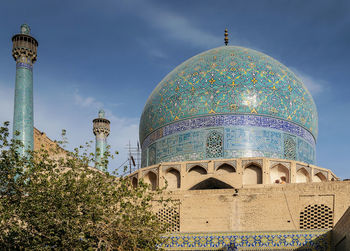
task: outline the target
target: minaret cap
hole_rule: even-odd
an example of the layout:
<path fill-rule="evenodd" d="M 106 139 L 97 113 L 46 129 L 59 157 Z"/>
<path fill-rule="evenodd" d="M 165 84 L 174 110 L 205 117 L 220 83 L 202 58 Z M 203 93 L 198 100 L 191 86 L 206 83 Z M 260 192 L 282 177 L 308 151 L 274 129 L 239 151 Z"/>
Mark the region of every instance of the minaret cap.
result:
<path fill-rule="evenodd" d="M 101 109 L 98 113 L 98 118 L 94 119 L 93 122 L 93 133 L 96 135 L 101 134 L 101 133 L 107 137 L 109 135 L 110 131 L 110 122 L 109 120 L 105 118 L 105 112 L 102 110 Z"/>
<path fill-rule="evenodd" d="M 105 118 L 105 111 L 101 109 L 100 111 L 99 109 L 98 116 L 100 118 Z"/>
<path fill-rule="evenodd" d="M 225 29 L 225 34 L 224 32 L 225 38 L 224 39 L 226 47 L 228 44 L 228 31 L 229 30 Z"/>
<path fill-rule="evenodd" d="M 20 29 L 20 33 L 23 34 L 30 35 L 30 29 L 29 25 L 25 24 L 22 24 Z"/>

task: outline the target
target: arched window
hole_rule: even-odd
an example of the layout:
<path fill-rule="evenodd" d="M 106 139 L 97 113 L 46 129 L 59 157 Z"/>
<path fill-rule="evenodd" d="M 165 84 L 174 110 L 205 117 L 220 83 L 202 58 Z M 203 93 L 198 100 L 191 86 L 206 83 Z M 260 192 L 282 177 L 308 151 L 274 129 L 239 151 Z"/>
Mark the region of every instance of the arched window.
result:
<path fill-rule="evenodd" d="M 207 171 L 202 167 L 198 165 L 197 165 L 193 167 L 188 171 L 189 175 L 202 175 L 207 174 Z"/>
<path fill-rule="evenodd" d="M 212 131 L 208 134 L 206 142 L 206 154 L 208 158 L 218 158 L 223 156 L 223 136 L 221 132 L 215 130 L 213 131 Z"/>
<path fill-rule="evenodd" d="M 226 163 L 225 163 L 221 165 L 216 169 L 217 173 L 222 174 L 232 173 L 236 171 L 234 167 Z"/>
<path fill-rule="evenodd" d="M 260 167 L 255 165 L 250 165 L 244 169 L 243 176 L 243 185 L 256 184 L 262 184 L 262 171 Z"/>
<path fill-rule="evenodd" d="M 318 172 L 318 173 L 314 175 L 313 180 L 315 182 L 322 182 L 327 180 L 325 176 L 320 172 Z"/>
<path fill-rule="evenodd" d="M 151 171 L 147 173 L 144 177 L 144 179 L 143 177 L 145 183 L 150 185 L 152 190 L 156 190 L 157 186 L 157 175 Z"/>
<path fill-rule="evenodd" d="M 167 182 L 167 189 L 173 189 L 180 188 L 180 172 L 177 170 L 173 168 L 172 168 L 166 171 L 165 178 Z"/>
<path fill-rule="evenodd" d="M 200 182 L 189 189 L 192 190 L 200 190 L 217 189 L 230 189 L 234 188 L 226 183 L 214 178 L 209 178 L 205 180 Z"/>
<path fill-rule="evenodd" d="M 132 185 L 135 189 L 138 185 L 138 181 L 136 177 L 133 177 L 132 180 Z"/>
<path fill-rule="evenodd" d="M 310 181 L 310 176 L 308 172 L 305 168 L 302 168 L 298 170 L 296 174 L 296 183 L 305 183 Z"/>
<path fill-rule="evenodd" d="M 277 183 L 281 184 L 285 183 L 289 183 L 289 169 L 284 166 L 280 164 L 279 164 L 270 169 L 270 177 L 271 183 Z"/>

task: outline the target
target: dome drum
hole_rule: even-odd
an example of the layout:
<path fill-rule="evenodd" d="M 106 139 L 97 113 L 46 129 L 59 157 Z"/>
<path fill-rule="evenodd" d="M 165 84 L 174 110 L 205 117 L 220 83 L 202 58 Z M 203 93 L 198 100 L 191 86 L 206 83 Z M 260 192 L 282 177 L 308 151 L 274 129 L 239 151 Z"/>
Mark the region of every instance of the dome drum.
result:
<path fill-rule="evenodd" d="M 168 162 L 225 158 L 256 157 L 266 157 L 284 159 L 296 160 L 312 164 L 315 163 L 315 143 L 311 134 L 306 130 L 295 124 L 285 121 L 279 119 L 253 115 L 219 115 L 196 118 L 182 121 L 168 125 L 156 131 L 146 138 L 142 146 L 142 165 L 143 167 L 162 162 Z"/>

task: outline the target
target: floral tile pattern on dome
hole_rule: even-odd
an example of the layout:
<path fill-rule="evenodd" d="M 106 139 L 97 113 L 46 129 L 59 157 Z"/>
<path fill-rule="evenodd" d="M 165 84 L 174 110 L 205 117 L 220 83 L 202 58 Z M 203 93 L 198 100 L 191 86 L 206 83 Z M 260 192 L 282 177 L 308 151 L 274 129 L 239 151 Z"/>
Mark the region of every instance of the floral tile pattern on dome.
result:
<path fill-rule="evenodd" d="M 225 247 L 225 250 L 268 250 L 301 248 L 303 250 L 315 250 L 322 251 L 331 250 L 331 232 L 323 230 L 315 230 L 313 231 L 288 231 L 274 232 L 270 231 L 264 232 L 247 232 L 225 233 L 176 233 L 165 236 L 168 239 L 160 247 L 166 250 L 221 250 Z"/>
<path fill-rule="evenodd" d="M 140 139 L 142 144 L 147 135 L 168 124 L 180 120 L 207 115 L 220 114 L 254 114 L 271 116 L 296 123 L 310 131 L 316 138 L 318 130 L 317 123 L 317 112 L 315 104 L 309 92 L 300 80 L 286 67 L 272 58 L 262 53 L 246 48 L 230 46 L 225 46 L 207 51 L 191 58 L 180 65 L 165 77 L 151 94 L 142 113 L 140 125 Z"/>

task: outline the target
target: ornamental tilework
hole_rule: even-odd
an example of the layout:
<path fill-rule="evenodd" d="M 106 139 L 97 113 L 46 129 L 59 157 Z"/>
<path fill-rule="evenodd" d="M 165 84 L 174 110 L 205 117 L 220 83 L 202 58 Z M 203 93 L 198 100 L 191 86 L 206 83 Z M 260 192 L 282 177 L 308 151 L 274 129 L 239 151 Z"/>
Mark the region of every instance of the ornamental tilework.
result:
<path fill-rule="evenodd" d="M 244 127 L 208 128 L 204 129 L 190 130 L 183 133 L 179 133 L 164 137 L 156 141 L 150 146 L 148 151 L 148 165 L 153 165 L 161 162 L 190 161 L 212 159 L 249 157 L 264 157 L 297 160 L 311 164 L 315 162 L 315 151 L 313 146 L 300 137 L 290 135 L 280 131 L 256 127 L 249 127 Z M 298 143 L 290 145 L 286 143 L 287 137 L 291 137 Z M 143 159 L 142 165 L 144 168 L 147 164 Z M 215 132 L 214 138 L 211 133 Z"/>
<path fill-rule="evenodd" d="M 223 157 L 223 134 L 222 130 L 213 130 L 207 135 L 206 142 L 206 157 L 209 158 L 218 158 Z"/>
<path fill-rule="evenodd" d="M 303 128 L 293 123 L 279 119 L 270 117 L 263 116 L 249 115 L 212 115 L 214 116 L 209 116 L 194 118 L 173 123 L 166 126 L 157 130 L 148 136 L 144 141 L 141 148 L 144 148 L 155 141 L 165 136 L 194 129 L 214 127 L 239 126 L 248 126 L 263 127 L 263 128 L 280 130 L 287 133 L 299 136 L 314 146 L 315 146 L 315 140 L 310 132 Z"/>
<path fill-rule="evenodd" d="M 166 250 L 224 250 L 261 250 L 292 249 L 326 251 L 331 250 L 331 231 L 313 230 L 315 231 L 300 231 L 266 232 L 248 232 L 226 233 L 174 233 L 163 237 L 167 240 L 160 247 Z"/>
<path fill-rule="evenodd" d="M 311 163 L 313 164 L 315 160 L 315 148 L 312 147 L 303 140 L 299 138 L 297 140 L 297 160 L 307 163 Z"/>
<path fill-rule="evenodd" d="M 284 158 L 294 160 L 296 159 L 296 137 L 288 134 L 284 134 Z"/>
<path fill-rule="evenodd" d="M 26 64 L 18 61 L 16 69 L 15 98 L 14 110 L 13 127 L 13 132 L 19 131 L 20 135 L 14 135 L 14 138 L 19 140 L 23 143 L 23 147 L 20 148 L 20 154 L 25 155 L 27 150 L 33 150 L 34 144 L 33 132 L 34 128 L 33 118 L 33 75 L 32 68 Z"/>
<path fill-rule="evenodd" d="M 223 46 L 202 53 L 191 58 L 180 65 L 167 75 L 157 86 L 148 99 L 142 114 L 140 124 L 140 139 L 142 143 L 147 136 L 158 129 L 175 122 L 187 119 L 216 114 L 254 114 L 279 118 L 286 121 L 291 121 L 310 131 L 316 139 L 318 130 L 317 113 L 316 107 L 311 95 L 301 81 L 288 68 L 272 58 L 262 53 L 246 48 L 231 46 Z"/>

